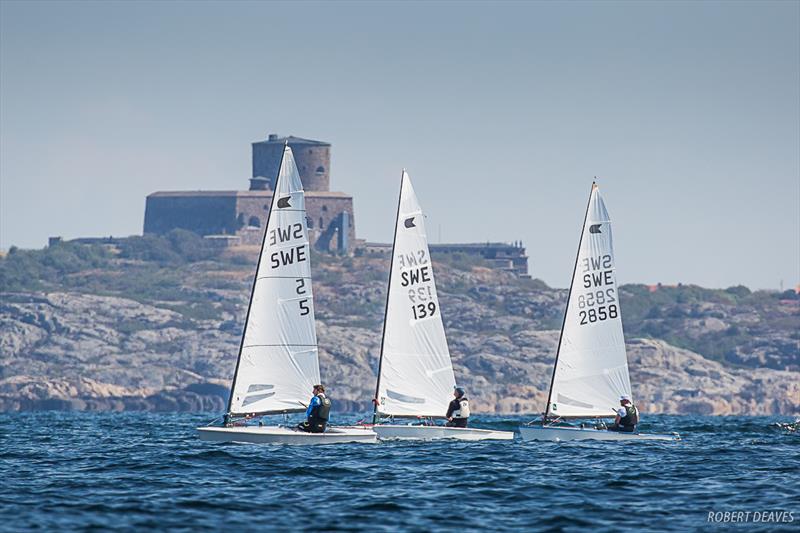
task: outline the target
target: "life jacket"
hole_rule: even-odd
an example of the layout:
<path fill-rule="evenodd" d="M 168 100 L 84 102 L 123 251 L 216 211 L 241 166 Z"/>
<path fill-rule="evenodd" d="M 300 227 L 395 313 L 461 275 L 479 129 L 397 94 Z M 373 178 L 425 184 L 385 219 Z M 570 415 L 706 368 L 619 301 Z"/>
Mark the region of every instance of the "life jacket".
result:
<path fill-rule="evenodd" d="M 457 410 L 453 411 L 451 417 L 454 418 L 468 418 L 470 415 L 470 411 L 468 398 L 462 397 L 457 399 L 459 406 Z"/>
<path fill-rule="evenodd" d="M 627 426 L 629 427 L 634 426 L 638 423 L 639 419 L 638 412 L 637 408 L 632 404 L 624 406 L 627 414 L 621 418 L 619 424 L 622 426 Z"/>
<path fill-rule="evenodd" d="M 327 422 L 330 417 L 331 411 L 331 402 L 328 397 L 323 394 L 318 394 L 316 398 L 319 398 L 319 405 L 315 406 L 310 415 L 309 418 L 317 418 L 315 419 L 323 420 Z"/>
<path fill-rule="evenodd" d="M 319 395 L 320 401 L 320 405 L 315 409 L 315 413 L 312 413 L 312 416 L 327 421 L 329 417 L 331 406 L 332 401 L 323 395 Z"/>

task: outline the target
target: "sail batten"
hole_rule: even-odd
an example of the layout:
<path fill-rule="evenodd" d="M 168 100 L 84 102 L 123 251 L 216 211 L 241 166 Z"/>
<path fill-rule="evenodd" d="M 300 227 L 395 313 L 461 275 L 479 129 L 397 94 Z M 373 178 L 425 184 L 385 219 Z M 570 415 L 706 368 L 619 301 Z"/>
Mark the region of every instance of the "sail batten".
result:
<path fill-rule="evenodd" d="M 565 418 L 613 416 L 621 395 L 631 396 L 631 390 L 620 310 L 610 217 L 597 187 L 593 185 L 588 204 L 557 353 L 546 414 Z"/>
<path fill-rule="evenodd" d="M 399 417 L 441 417 L 446 411 L 455 383 L 451 360 L 444 330 L 425 228 L 423 213 L 407 173 L 403 170 L 394 239 L 377 389 L 377 413 Z"/>
<path fill-rule="evenodd" d="M 285 146 L 278 177 L 276 183 L 256 272 L 231 394 L 229 409 L 230 414 L 264 414 L 298 412 L 303 410 L 312 386 L 320 381 L 310 265 L 310 250 L 305 210 L 305 199 L 298 171 L 290 148 Z"/>

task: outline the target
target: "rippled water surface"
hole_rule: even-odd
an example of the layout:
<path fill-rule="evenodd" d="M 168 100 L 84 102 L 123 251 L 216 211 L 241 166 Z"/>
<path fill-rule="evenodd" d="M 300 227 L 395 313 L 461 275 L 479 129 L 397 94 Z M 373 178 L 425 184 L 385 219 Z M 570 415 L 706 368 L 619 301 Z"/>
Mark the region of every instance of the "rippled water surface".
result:
<path fill-rule="evenodd" d="M 0 529 L 160 529 L 293 530 L 297 529 L 438 530 L 532 529 L 599 530 L 686 530 L 706 527 L 709 511 L 787 511 L 793 513 L 793 524 L 740 524 L 747 528 L 797 530 L 800 525 L 800 434 L 779 425 L 792 419 L 759 417 L 648 417 L 641 431 L 682 433 L 682 442 L 638 442 L 522 443 L 517 436 L 514 442 L 399 442 L 300 447 L 207 443 L 197 440 L 194 428 L 209 421 L 209 415 L 38 413 L 0 415 Z M 476 417 L 473 425 L 513 431 L 525 419 L 502 417 Z M 358 418 L 338 416 L 337 422 L 354 422 Z"/>

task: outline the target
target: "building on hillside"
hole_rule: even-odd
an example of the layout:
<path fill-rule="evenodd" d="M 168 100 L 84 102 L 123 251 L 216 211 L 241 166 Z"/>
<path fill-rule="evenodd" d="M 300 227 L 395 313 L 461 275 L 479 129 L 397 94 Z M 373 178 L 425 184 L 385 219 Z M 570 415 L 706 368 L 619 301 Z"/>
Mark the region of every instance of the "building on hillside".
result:
<path fill-rule="evenodd" d="M 150 194 L 146 200 L 144 234 L 165 234 L 174 229 L 186 229 L 207 237 L 247 244 L 257 244 L 261 242 L 271 202 L 274 181 L 277 175 L 285 141 L 292 149 L 305 192 L 308 228 L 312 246 L 320 250 L 345 252 L 352 251 L 355 239 L 355 229 L 352 197 L 342 192 L 330 191 L 330 143 L 289 136 L 285 138 L 271 133 L 266 140 L 252 143 L 252 175 L 248 191 L 161 191 Z"/>
<path fill-rule="evenodd" d="M 496 242 L 476 243 L 464 243 L 428 244 L 433 257 L 445 254 L 459 254 L 470 257 L 478 257 L 484 260 L 494 269 L 511 272 L 521 277 L 528 277 L 528 257 L 521 241 L 517 241 L 513 243 Z M 390 243 L 369 243 L 364 244 L 363 249 L 366 253 L 390 254 L 392 247 Z"/>
<path fill-rule="evenodd" d="M 355 224 L 352 195 L 330 190 L 330 143 L 290 136 L 285 138 L 271 133 L 266 140 L 252 143 L 252 175 L 247 191 L 158 191 L 147 196 L 144 223 L 144 234 L 163 235 L 174 229 L 190 230 L 203 236 L 222 247 L 240 244 L 257 244 L 261 242 L 271 203 L 274 181 L 277 176 L 285 141 L 292 149 L 305 192 L 307 219 L 311 244 L 318 250 L 345 253 L 353 252 L 357 246 L 368 253 L 389 253 L 392 245 L 386 244 L 356 242 Z M 513 272 L 522 276 L 528 276 L 528 260 L 522 243 L 494 243 L 432 244 L 432 254 L 460 254 L 484 259 L 494 268 Z"/>

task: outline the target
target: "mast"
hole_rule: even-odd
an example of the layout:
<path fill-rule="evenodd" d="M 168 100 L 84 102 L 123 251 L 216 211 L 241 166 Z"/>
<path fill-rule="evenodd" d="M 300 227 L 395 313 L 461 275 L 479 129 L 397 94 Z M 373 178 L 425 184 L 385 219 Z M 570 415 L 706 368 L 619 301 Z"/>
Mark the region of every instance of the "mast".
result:
<path fill-rule="evenodd" d="M 402 198 L 403 187 L 405 180 L 405 175 L 406 171 L 404 168 L 401 173 L 401 182 L 400 191 L 398 197 L 398 201 L 391 253 L 390 258 L 390 266 L 389 277 L 387 287 L 387 295 L 385 305 L 384 319 L 382 329 L 381 345 L 380 350 L 379 363 L 374 401 L 373 424 L 377 423 L 378 415 L 378 407 L 380 384 L 384 347 L 389 300 L 391 292 L 391 285 L 393 269 L 395 247 L 396 245 L 399 216 Z"/>
<path fill-rule="evenodd" d="M 595 178 L 593 181 L 587 205 L 575 261 L 566 305 L 558 342 L 557 351 L 552 373 L 550 386 L 547 400 L 546 409 L 543 415 L 543 424 L 549 414 L 552 396 L 553 386 L 555 378 L 562 340 L 565 326 L 568 314 L 571 297 L 572 292 L 583 240 L 587 218 L 592 196 L 597 187 Z"/>
<path fill-rule="evenodd" d="M 226 421 L 230 415 L 236 380 L 237 378 L 246 334 L 259 271 L 268 231 L 270 219 L 272 215 L 278 188 L 278 182 L 288 146 L 288 139 L 285 141 L 275 181 L 273 185 L 273 193 L 268 214 L 264 226 L 264 233 L 257 263 L 253 279 L 244 327 L 242 333 L 238 354 L 227 407 Z"/>

